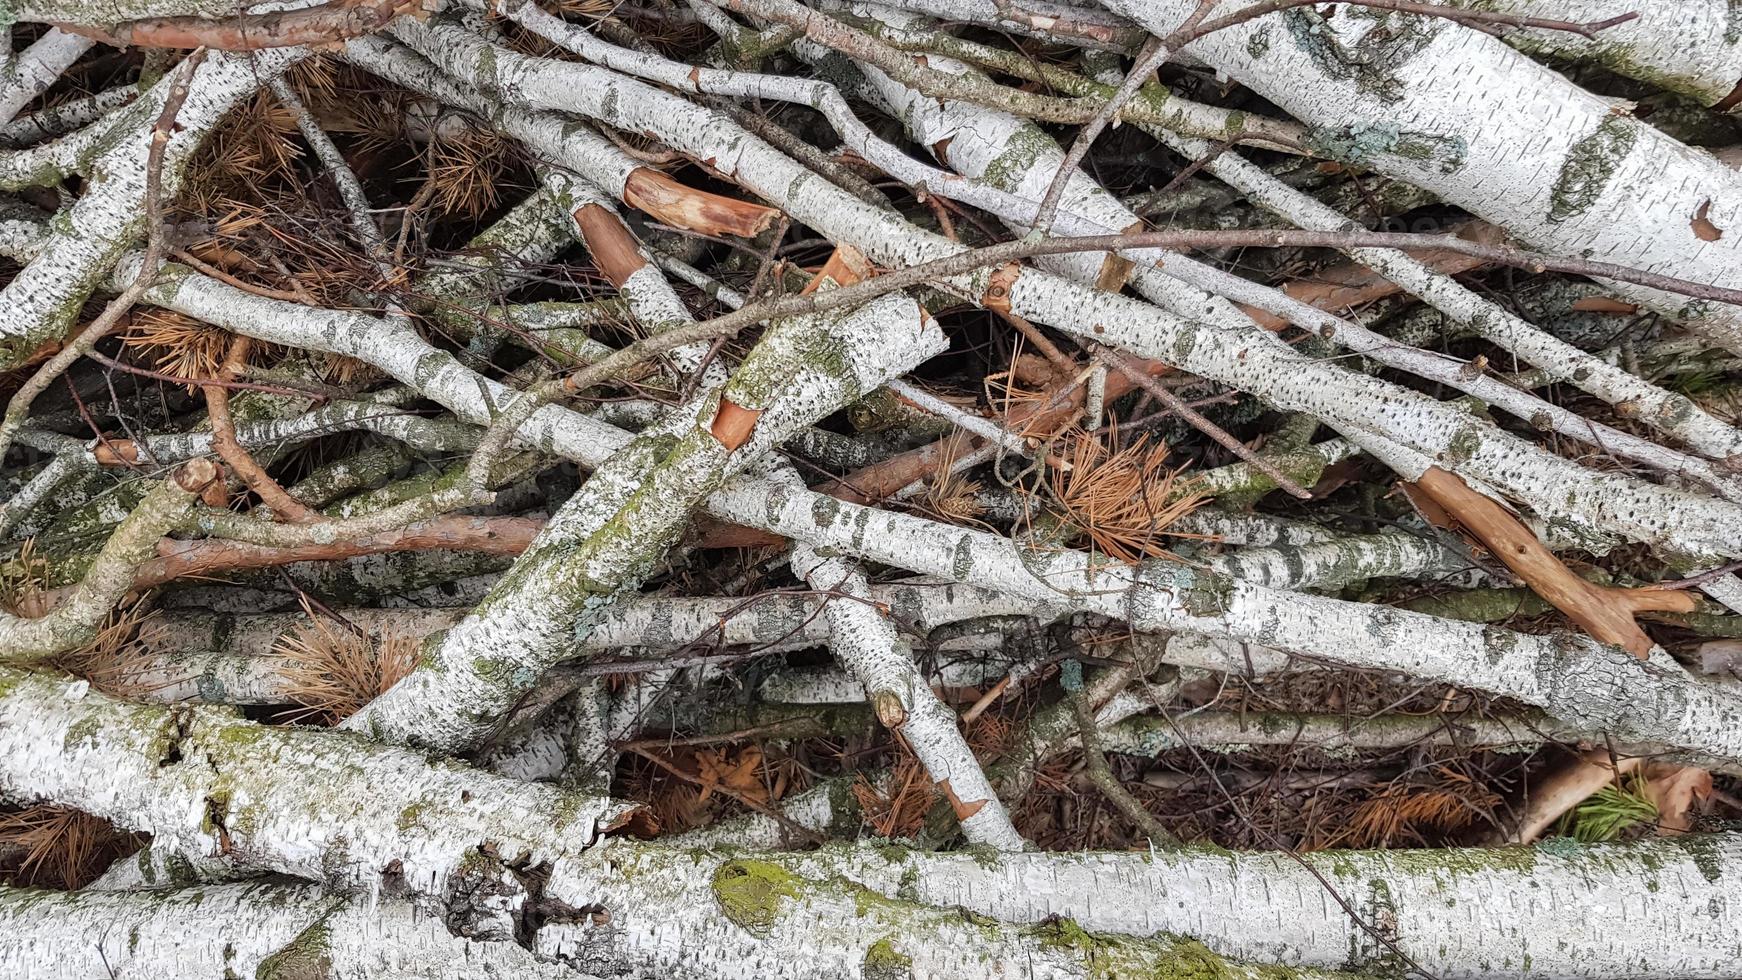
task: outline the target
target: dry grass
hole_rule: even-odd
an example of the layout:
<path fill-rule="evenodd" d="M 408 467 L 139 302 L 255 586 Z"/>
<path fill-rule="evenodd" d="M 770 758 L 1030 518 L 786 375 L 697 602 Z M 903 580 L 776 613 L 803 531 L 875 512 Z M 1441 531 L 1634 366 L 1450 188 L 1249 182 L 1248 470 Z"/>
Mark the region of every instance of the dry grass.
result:
<path fill-rule="evenodd" d="M 78 810 L 57 805 L 39 805 L 0 815 L 0 848 L 17 848 L 19 852 L 6 858 L 6 879 L 13 885 L 78 889 L 96 878 L 118 857 L 138 847 L 140 842 L 136 835 L 119 832 L 106 821 Z"/>
<path fill-rule="evenodd" d="M 283 718 L 293 723 L 338 724 L 408 675 L 417 665 L 419 646 L 417 638 L 395 633 L 386 634 L 377 642 L 342 626 L 333 625 L 304 606 L 311 623 L 281 636 L 274 649 L 282 658 L 277 670 L 286 682 L 286 693 L 298 707 L 287 712 Z"/>
<path fill-rule="evenodd" d="M 1144 434 L 1128 445 L 1121 445 L 1115 433 L 1106 443 L 1091 434 L 1074 433 L 1064 438 L 1070 469 L 1054 469 L 1051 490 L 1059 504 L 1065 527 L 1090 540 L 1098 552 L 1121 561 L 1133 562 L 1165 552 L 1161 545 L 1169 526 L 1204 503 L 1207 498 L 1192 492 L 1178 480 L 1184 468 L 1168 468 L 1169 448 L 1164 444 L 1151 444 Z"/>

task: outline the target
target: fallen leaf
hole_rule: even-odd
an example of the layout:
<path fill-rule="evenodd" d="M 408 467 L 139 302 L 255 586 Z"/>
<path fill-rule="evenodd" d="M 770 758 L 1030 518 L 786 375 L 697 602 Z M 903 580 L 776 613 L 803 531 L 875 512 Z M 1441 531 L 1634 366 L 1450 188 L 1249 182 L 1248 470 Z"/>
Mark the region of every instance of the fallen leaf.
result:
<path fill-rule="evenodd" d="M 752 746 L 744 749 L 734 758 L 724 750 L 705 750 L 697 754 L 698 778 L 701 782 L 700 801 L 704 801 L 717 789 L 723 788 L 733 794 L 759 804 L 768 803 L 768 793 L 762 782 L 760 770 L 763 759 L 761 750 Z"/>
<path fill-rule="evenodd" d="M 1677 767 L 1655 764 L 1647 769 L 1646 793 L 1658 809 L 1657 827 L 1659 835 L 1668 836 L 1686 833 L 1692 828 L 1688 815 L 1696 801 L 1708 798 L 1713 790 L 1713 780 L 1710 771 L 1694 767 Z"/>

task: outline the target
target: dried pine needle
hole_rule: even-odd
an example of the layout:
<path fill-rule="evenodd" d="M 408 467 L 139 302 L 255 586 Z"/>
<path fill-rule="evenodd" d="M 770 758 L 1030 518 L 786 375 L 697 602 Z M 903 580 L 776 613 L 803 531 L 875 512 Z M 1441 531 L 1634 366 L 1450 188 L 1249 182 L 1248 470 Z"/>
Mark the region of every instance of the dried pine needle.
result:
<path fill-rule="evenodd" d="M 6 861 L 5 877 L 13 885 L 44 886 L 73 890 L 82 887 L 98 876 L 112 860 L 138 846 L 138 837 L 118 831 L 105 820 L 68 807 L 53 805 L 38 805 L 9 813 L 0 813 L 0 848 L 17 848 L 17 853 Z"/>
<path fill-rule="evenodd" d="M 311 623 L 286 633 L 273 647 L 282 659 L 276 669 L 286 683 L 286 695 L 301 707 L 287 712 L 285 719 L 295 723 L 338 724 L 405 677 L 416 666 L 419 644 L 414 637 L 389 632 L 376 641 L 345 628 L 333 626 L 304 606 Z"/>
<path fill-rule="evenodd" d="M 1094 435 L 1078 432 L 1065 437 L 1070 468 L 1053 470 L 1051 490 L 1062 510 L 1061 518 L 1067 528 L 1089 539 L 1099 552 L 1126 563 L 1165 553 L 1160 544 L 1166 538 L 1196 535 L 1170 535 L 1167 529 L 1182 516 L 1202 505 L 1208 499 L 1179 480 L 1184 467 L 1168 468 L 1169 447 L 1162 443 L 1150 444 L 1147 435 L 1141 435 L 1128 445 L 1120 445 L 1116 432 L 1105 443 Z"/>
<path fill-rule="evenodd" d="M 194 381 L 215 378 L 234 337 L 228 331 L 181 314 L 155 308 L 141 308 L 132 314 L 131 323 L 122 339 L 126 346 L 152 355 L 158 371 L 189 382 L 185 387 L 191 392 L 198 388 Z"/>

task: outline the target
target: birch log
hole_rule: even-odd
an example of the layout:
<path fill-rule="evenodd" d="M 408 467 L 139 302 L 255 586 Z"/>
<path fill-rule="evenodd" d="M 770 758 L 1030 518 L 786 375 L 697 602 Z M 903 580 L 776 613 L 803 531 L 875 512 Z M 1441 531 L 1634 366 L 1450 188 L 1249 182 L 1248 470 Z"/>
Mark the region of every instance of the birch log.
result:
<path fill-rule="evenodd" d="M 1313 127 L 1321 150 L 1422 187 L 1544 250 L 1661 271 L 1712 284 L 1742 284 L 1734 233 L 1706 242 L 1695 219 L 1702 215 L 1721 230 L 1742 225 L 1742 174 L 1644 124 L 1482 31 L 1432 17 L 1356 8 L 1341 17 L 1324 17 L 1311 7 L 1300 7 L 1254 19 L 1193 41 L 1184 51 L 1226 73 Z M 1617 290 L 1669 315 L 1692 321 L 1732 351 L 1742 351 L 1742 308 L 1695 302 L 1647 289 L 1616 285 Z M 1195 0 L 1105 0 L 1104 7 L 1163 33 L 1196 5 Z M 1220 2 L 1211 18 L 1240 9 L 1240 2 Z"/>
<path fill-rule="evenodd" d="M 829 626 L 831 652 L 859 681 L 880 722 L 903 737 L 924 766 L 931 779 L 951 805 L 969 842 L 1004 850 L 1021 850 L 1024 844 L 960 730 L 958 716 L 935 695 L 913 661 L 911 649 L 898 636 L 887 615 L 870 604 L 870 585 L 854 562 L 823 557 L 807 545 L 797 545 L 792 552 L 793 569 L 816 590 L 842 593 L 822 607 Z"/>
<path fill-rule="evenodd" d="M 237 976 L 276 980 L 317 977 L 327 980 L 471 980 L 475 978 L 586 979 L 571 968 L 537 961 L 529 952 L 511 942 L 474 942 L 450 935 L 445 925 L 401 899 L 353 900 L 335 897 L 305 883 L 219 884 L 181 890 L 66 893 L 0 888 L 0 972 L 33 980 L 86 980 L 105 976 L 117 980 L 215 980 Z"/>
<path fill-rule="evenodd" d="M 1530 637 L 1367 605 L 1266 590 L 1174 566 L 1152 581 L 1150 570 L 1094 569 L 1080 553 L 1050 556 L 1019 548 L 1005 538 L 875 510 L 741 476 L 705 502 L 714 516 L 915 571 L 1051 604 L 1063 603 L 1128 621 L 1141 630 L 1176 630 L 1308 653 L 1350 666 L 1408 672 L 1514 696 L 1574 723 L 1612 730 L 1635 742 L 1660 742 L 1742 759 L 1742 743 L 1723 719 L 1742 710 L 1725 695 L 1680 676 L 1579 639 Z M 260 338 L 356 356 L 412 384 L 462 417 L 484 424 L 509 395 L 498 385 L 471 372 L 409 331 L 387 331 L 379 319 L 332 311 L 315 311 L 250 295 L 190 274 L 155 294 L 168 306 Z M 521 429 L 523 440 L 592 465 L 628 441 L 626 434 L 574 412 L 548 405 Z M 1646 708 L 1644 697 L 1663 699 Z"/>
<path fill-rule="evenodd" d="M 431 764 L 415 753 L 324 730 L 258 725 L 224 710 L 199 707 L 174 709 L 125 703 L 91 691 L 88 684 L 7 669 L 0 672 L 0 793 L 15 800 L 60 802 L 153 837 L 153 850 L 227 859 L 241 866 L 321 881 L 344 894 L 409 896 L 473 937 L 502 939 L 512 936 L 528 894 L 510 867 L 565 860 L 585 849 L 632 809 L 601 797 L 575 794 L 482 773 L 451 763 Z"/>
<path fill-rule="evenodd" d="M 1387 940 L 1433 975 L 1449 978 L 1731 977 L 1742 951 L 1742 906 L 1733 900 L 1735 877 L 1742 872 L 1742 838 L 1725 834 L 1650 841 L 1639 844 L 1432 851 L 1340 851 L 1300 856 L 1193 849 L 1136 854 L 1028 854 L 987 857 L 891 852 L 883 866 L 867 847 L 822 853 L 784 865 L 807 877 L 840 874 L 877 892 L 935 905 L 958 906 L 1008 922 L 1039 922 L 1060 915 L 1095 933 L 1191 935 L 1222 955 L 1274 963 L 1391 972 L 1403 969 Z M 1378 936 L 1359 927 L 1333 897 L 1332 888 Z"/>
<path fill-rule="evenodd" d="M 776 323 L 724 387 L 675 414 L 673 423 L 643 433 L 595 473 L 583 491 L 566 503 L 491 595 L 442 638 L 414 673 L 345 722 L 347 728 L 447 752 L 476 747 L 544 670 L 569 654 L 576 638 L 652 571 L 684 528 L 689 509 L 718 487 L 725 478 L 829 412 L 859 399 L 948 345 L 936 324 L 912 299 L 888 295 L 858 310 Z M 716 430 L 728 407 L 751 414 L 755 427 L 741 445 L 724 443 Z"/>
<path fill-rule="evenodd" d="M 1400 464 L 1411 479 L 1437 458 L 1528 504 L 1550 517 L 1697 552 L 1712 548 L 1719 528 L 1742 528 L 1742 509 L 1732 518 L 1729 505 L 1608 474 L 1599 476 L 1482 423 L 1455 407 L 1300 355 L 1261 332 L 1207 329 L 1142 303 L 1019 266 L 995 283 L 989 270 L 948 280 L 952 291 L 1104 343 L 1110 343 L 1252 392 L 1279 408 L 1310 412 L 1349 432 L 1368 433 L 1414 449 Z M 838 242 L 853 244 L 880 264 L 907 265 L 960 251 L 962 246 L 923 231 L 828 184 L 717 113 L 619 74 L 583 65 L 527 58 L 453 28 L 404 23 L 394 31 L 443 67 L 479 86 L 534 105 L 576 112 L 633 132 L 652 132 L 695 157 L 713 160 L 716 169 Z M 1717 550 L 1742 550 L 1742 538 Z"/>
<path fill-rule="evenodd" d="M 1603 30 L 1588 38 L 1571 32 L 1526 28 L 1501 30 L 1506 41 L 1523 52 L 1583 61 L 1687 96 L 1705 105 L 1735 110 L 1735 101 L 1727 105 L 1742 84 L 1742 32 L 1737 25 L 1737 8 L 1726 0 L 1678 0 L 1668 3 L 1634 3 L 1627 0 L 1451 0 L 1456 5 L 1472 9 L 1584 23 L 1600 22 L 1632 13 L 1634 19 Z"/>
<path fill-rule="evenodd" d="M 124 109 L 123 130 L 113 142 L 105 141 L 103 153 L 91 164 L 92 177 L 82 196 L 57 220 L 36 256 L 0 293 L 8 315 L 0 326 L 0 371 L 17 366 L 45 340 L 58 340 L 71 326 L 89 292 L 107 278 L 115 262 L 137 238 L 143 227 L 149 144 L 156 115 L 177 78 L 172 72 L 137 102 Z M 286 49 L 247 56 L 219 52 L 197 67 L 176 118 L 177 128 L 165 151 L 162 184 L 166 199 L 179 185 L 181 168 L 225 113 L 269 79 L 307 55 L 306 49 Z"/>

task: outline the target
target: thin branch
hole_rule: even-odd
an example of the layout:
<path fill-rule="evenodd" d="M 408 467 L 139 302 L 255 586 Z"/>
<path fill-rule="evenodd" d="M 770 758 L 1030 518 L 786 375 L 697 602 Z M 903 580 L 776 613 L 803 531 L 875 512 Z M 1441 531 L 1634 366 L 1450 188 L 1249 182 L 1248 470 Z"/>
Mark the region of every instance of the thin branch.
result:
<path fill-rule="evenodd" d="M 1080 660 L 1071 659 L 1061 665 L 1060 681 L 1072 706 L 1077 725 L 1083 757 L 1091 780 L 1104 796 L 1130 818 L 1149 839 L 1152 846 L 1177 847 L 1179 840 L 1162 825 L 1147 808 L 1121 785 L 1109 765 L 1101 747 L 1094 707 L 1090 704 Z"/>
<path fill-rule="evenodd" d="M 1268 461 L 1196 411 L 1183 399 L 1128 363 L 1124 358 L 1104 347 L 1091 344 L 1090 349 L 1097 360 L 1117 370 L 1137 384 L 1157 400 L 1238 457 L 1276 482 L 1277 486 L 1299 499 L 1313 499 L 1313 494 L 1290 479 Z"/>
<path fill-rule="evenodd" d="M 1742 290 L 1688 281 L 1608 263 L 1576 259 L 1564 259 L 1513 248 L 1468 241 L 1447 235 L 1370 232 L 1356 230 L 1333 232 L 1274 229 L 1238 230 L 1203 230 L 1183 229 L 1107 235 L 1057 237 L 1035 241 L 1021 240 L 967 250 L 889 272 L 863 282 L 823 292 L 766 301 L 684 328 L 690 339 L 710 339 L 761 321 L 821 312 L 833 308 L 858 305 L 888 293 L 1034 257 L 1081 252 L 1106 252 L 1150 248 L 1169 250 L 1256 247 L 1279 248 L 1360 248 L 1437 249 L 1539 273 L 1550 271 L 1617 280 L 1696 297 L 1742 306 Z"/>
<path fill-rule="evenodd" d="M 1108 125 L 1118 120 L 1119 115 L 1152 75 L 1166 62 L 1191 33 L 1213 9 L 1218 0 L 1201 0 L 1177 32 L 1165 38 L 1151 38 L 1131 70 L 1102 108 L 1081 128 L 1048 186 L 1031 226 L 1032 234 L 1043 236 L 1049 233 L 1070 176 L 1075 173 L 1094 142 Z"/>
<path fill-rule="evenodd" d="M 105 28 L 91 25 L 58 23 L 57 27 L 120 47 L 167 48 L 204 48 L 228 51 L 250 51 L 271 48 L 331 44 L 371 33 L 385 27 L 394 17 L 420 8 L 423 0 L 332 0 L 314 7 L 238 15 L 232 18 L 170 17 L 140 19 Z"/>
<path fill-rule="evenodd" d="M 0 457 L 4 455 L 35 398 L 81 357 L 93 352 L 97 342 L 107 335 L 153 283 L 160 267 L 165 249 L 161 189 L 165 149 L 174 131 L 176 117 L 188 97 L 193 77 L 206 54 L 205 49 L 199 49 L 183 61 L 152 129 L 147 161 L 145 196 L 147 246 L 135 279 L 89 326 L 39 369 L 13 396 L 0 423 Z"/>

